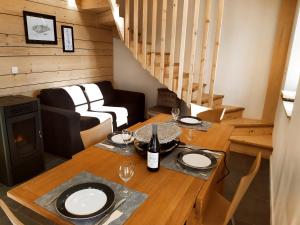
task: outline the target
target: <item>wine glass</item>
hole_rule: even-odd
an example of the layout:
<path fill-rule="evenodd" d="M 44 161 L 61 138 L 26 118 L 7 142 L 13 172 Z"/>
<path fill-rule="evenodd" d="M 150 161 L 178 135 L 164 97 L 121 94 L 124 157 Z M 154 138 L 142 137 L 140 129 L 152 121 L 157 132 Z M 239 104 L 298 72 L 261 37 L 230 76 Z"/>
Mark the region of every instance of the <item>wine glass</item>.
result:
<path fill-rule="evenodd" d="M 133 162 L 129 161 L 126 161 L 122 162 L 119 168 L 119 176 L 123 181 L 125 184 L 133 177 L 135 169 Z M 128 195 L 128 191 L 125 187 L 124 190 L 122 192 L 124 197 L 127 197 Z"/>
<path fill-rule="evenodd" d="M 178 118 L 180 113 L 180 109 L 178 108 L 172 108 L 172 111 L 171 112 L 174 120 L 177 121 Z"/>
<path fill-rule="evenodd" d="M 128 131 L 129 130 L 125 129 L 123 130 L 122 131 L 122 137 L 124 144 L 125 142 L 125 146 L 124 150 L 126 154 L 127 153 L 129 152 L 128 145 L 128 144 L 131 140 L 132 136 L 132 132 Z"/>

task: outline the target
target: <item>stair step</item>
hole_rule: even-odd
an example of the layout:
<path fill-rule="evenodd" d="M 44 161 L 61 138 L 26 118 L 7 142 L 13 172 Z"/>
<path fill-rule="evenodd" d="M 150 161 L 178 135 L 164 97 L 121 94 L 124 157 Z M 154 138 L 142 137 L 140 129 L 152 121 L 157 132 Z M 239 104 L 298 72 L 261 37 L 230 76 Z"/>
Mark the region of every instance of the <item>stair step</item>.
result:
<path fill-rule="evenodd" d="M 232 119 L 241 118 L 243 114 L 243 111 L 246 109 L 243 107 L 234 106 L 226 105 L 220 105 L 222 106 L 217 106 L 214 108 L 221 108 L 221 107 L 226 109 L 225 112 L 223 119 L 223 120 L 227 120 Z"/>
<path fill-rule="evenodd" d="M 223 102 L 224 95 L 220 95 L 216 94 L 213 96 L 214 106 L 215 107 L 221 105 L 222 105 L 222 100 Z M 201 104 L 204 106 L 208 106 L 209 98 L 209 94 L 205 93 L 204 92 L 202 96 L 202 100 Z M 193 103 L 197 104 L 197 94 L 193 95 L 192 103 Z"/>
<path fill-rule="evenodd" d="M 261 152 L 263 157 L 265 158 L 269 158 L 271 154 L 273 149 L 272 144 L 272 135 L 260 135 L 256 136 L 231 136 L 230 139 L 231 142 L 230 149 L 232 151 L 244 154 L 251 155 L 255 156 L 258 152 Z"/>
<path fill-rule="evenodd" d="M 254 119 L 242 118 L 236 118 L 238 119 L 226 120 L 221 122 L 230 125 L 231 125 L 237 128 L 238 127 L 273 127 L 273 123 L 265 122 L 261 120 Z"/>

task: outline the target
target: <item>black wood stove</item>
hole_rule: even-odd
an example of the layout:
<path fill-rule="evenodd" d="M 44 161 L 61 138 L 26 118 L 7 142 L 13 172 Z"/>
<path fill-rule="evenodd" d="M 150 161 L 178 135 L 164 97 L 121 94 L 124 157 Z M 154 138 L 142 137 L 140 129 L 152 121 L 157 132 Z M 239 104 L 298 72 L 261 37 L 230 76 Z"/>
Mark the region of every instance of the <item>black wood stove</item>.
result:
<path fill-rule="evenodd" d="M 40 114 L 40 108 L 38 99 L 24 96 L 7 96 L 3 97 L 0 97 L 0 173 L 0 182 L 10 186 L 26 180 L 38 174 L 44 169 L 43 150 L 42 134 Z"/>

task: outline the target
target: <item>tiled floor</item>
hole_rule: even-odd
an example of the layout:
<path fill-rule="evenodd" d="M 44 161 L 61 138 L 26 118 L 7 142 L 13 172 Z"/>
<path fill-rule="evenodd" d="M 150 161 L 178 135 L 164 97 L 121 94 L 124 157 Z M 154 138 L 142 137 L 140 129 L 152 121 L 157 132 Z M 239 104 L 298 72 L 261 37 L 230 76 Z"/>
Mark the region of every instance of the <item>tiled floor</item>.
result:
<path fill-rule="evenodd" d="M 245 196 L 240 205 L 235 215 L 235 219 L 236 225 L 269 225 L 270 212 L 269 207 L 270 198 L 269 193 L 269 160 L 263 160 L 261 167 L 257 175 Z M 247 173 L 253 161 L 253 157 L 251 157 L 235 153 L 231 153 L 228 166 L 231 172 L 229 176 L 225 180 L 225 194 L 228 199 L 231 199 L 235 191 L 241 177 Z M 6 197 L 6 192 L 10 189 L 0 183 L 0 196 L 9 206 L 21 221 L 26 225 L 48 225 L 53 224 L 30 210 L 13 201 Z M 46 153 L 45 158 L 47 170 L 63 162 L 63 159 L 54 156 Z M 10 225 L 10 223 L 1 210 L 0 213 L 0 225 Z"/>

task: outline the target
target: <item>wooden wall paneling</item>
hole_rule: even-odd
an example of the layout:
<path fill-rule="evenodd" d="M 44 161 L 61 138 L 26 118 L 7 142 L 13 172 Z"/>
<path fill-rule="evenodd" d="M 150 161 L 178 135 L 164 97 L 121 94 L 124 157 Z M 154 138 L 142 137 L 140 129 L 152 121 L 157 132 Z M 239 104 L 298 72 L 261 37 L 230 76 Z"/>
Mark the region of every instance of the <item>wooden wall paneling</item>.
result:
<path fill-rule="evenodd" d="M 263 113 L 262 120 L 273 123 L 275 117 L 276 109 L 280 94 L 284 73 L 290 41 L 292 32 L 297 3 L 297 0 L 282 0 L 281 6 L 278 18 L 276 35 L 274 44 L 273 49 L 273 53 L 271 65 L 269 75 L 268 85 L 266 93 Z"/>
<path fill-rule="evenodd" d="M 195 0 L 194 11 L 193 29 L 192 34 L 191 56 L 190 61 L 189 74 L 189 78 L 187 92 L 187 98 L 186 102 L 189 106 L 192 100 L 193 88 L 195 72 L 196 56 L 197 42 L 199 34 L 198 27 L 199 23 L 200 5 L 200 0 Z"/>
<path fill-rule="evenodd" d="M 173 0 L 172 19 L 171 36 L 170 45 L 170 49 L 169 68 L 168 90 L 173 90 L 173 84 L 174 70 L 175 54 L 176 40 L 177 26 L 177 22 L 178 4 L 178 0 Z"/>
<path fill-rule="evenodd" d="M 162 17 L 161 30 L 160 47 L 161 47 L 160 52 L 160 67 L 159 80 L 162 84 L 164 80 L 165 66 L 165 56 L 166 34 L 167 13 L 167 0 L 163 0 L 162 5 Z"/>
<path fill-rule="evenodd" d="M 97 18 L 97 14 L 83 13 L 73 7 L 67 8 L 67 2 L 61 0 L 48 1 L 34 0 L 18 1 L 14 0 L 1 2 L 0 13 L 0 95 L 15 94 L 35 95 L 40 89 L 103 80 L 112 80 L 113 70 L 113 60 L 112 29 L 96 25 Z M 26 44 L 25 40 L 22 10 L 44 13 L 57 16 L 57 21 L 58 45 Z M 62 49 L 61 29 L 60 25 L 69 25 L 74 27 L 74 33 L 75 53 L 64 53 Z M 11 66 L 17 66 L 20 72 L 16 75 L 11 75 Z M 59 5 L 54 5 L 58 1 Z"/>
<path fill-rule="evenodd" d="M 148 11 L 148 0 L 143 0 L 143 12 L 142 33 L 142 59 L 143 67 L 146 68 L 147 68 L 147 37 L 148 23 L 147 19 Z"/>
<path fill-rule="evenodd" d="M 219 0 L 218 5 L 218 9 L 217 20 L 215 38 L 215 43 L 213 51 L 212 67 L 211 72 L 210 82 L 209 93 L 209 107 L 213 107 L 213 102 L 214 89 L 216 74 L 217 70 L 218 56 L 220 45 L 221 35 L 223 18 L 224 10 L 224 0 Z"/>
<path fill-rule="evenodd" d="M 180 44 L 179 63 L 178 84 L 177 90 L 177 94 L 178 98 L 181 98 L 182 96 L 183 81 L 184 67 L 185 52 L 186 42 L 187 25 L 188 15 L 188 0 L 184 0 L 183 7 L 182 25 L 181 30 L 181 40 Z"/>
<path fill-rule="evenodd" d="M 202 103 L 203 87 L 205 70 L 206 60 L 207 51 L 208 41 L 209 30 L 211 18 L 211 6 L 212 2 L 211 0 L 207 0 L 206 3 L 205 12 L 204 27 L 203 34 L 201 51 L 200 58 L 200 67 L 198 79 L 198 84 L 197 100 L 197 104 L 201 105 Z"/>
<path fill-rule="evenodd" d="M 151 74 L 154 75 L 155 73 L 155 65 L 156 47 L 156 42 L 157 24 L 157 20 L 156 22 L 157 16 L 157 0 L 153 0 L 152 17 L 152 28 L 151 33 L 152 31 L 151 46 Z"/>
<path fill-rule="evenodd" d="M 57 23 L 58 22 L 63 22 L 87 26 L 97 26 L 97 20 L 95 20 L 94 14 L 88 13 L 83 13 L 71 10 L 69 10 L 57 7 L 29 1 L 22 0 L 24 1 L 16 0 L 10 0 L 8 1 L 1 1 L 0 13 L 19 16 L 22 17 L 23 15 L 23 10 L 28 11 L 36 12 L 40 13 L 45 14 L 56 16 Z"/>
<path fill-rule="evenodd" d="M 76 25 L 68 23 L 63 23 L 57 22 L 57 33 L 58 37 L 61 37 L 61 28 L 60 30 L 61 25 L 68 25 L 73 26 L 74 37 L 75 39 L 84 40 L 99 41 L 108 42 L 112 42 L 112 31 L 110 30 L 88 26 L 84 26 Z M 0 24 L 2 24 L 2 26 L 0 26 L 0 33 L 5 34 L 25 35 L 24 34 L 24 26 L 23 17 L 4 14 L 0 14 Z"/>

